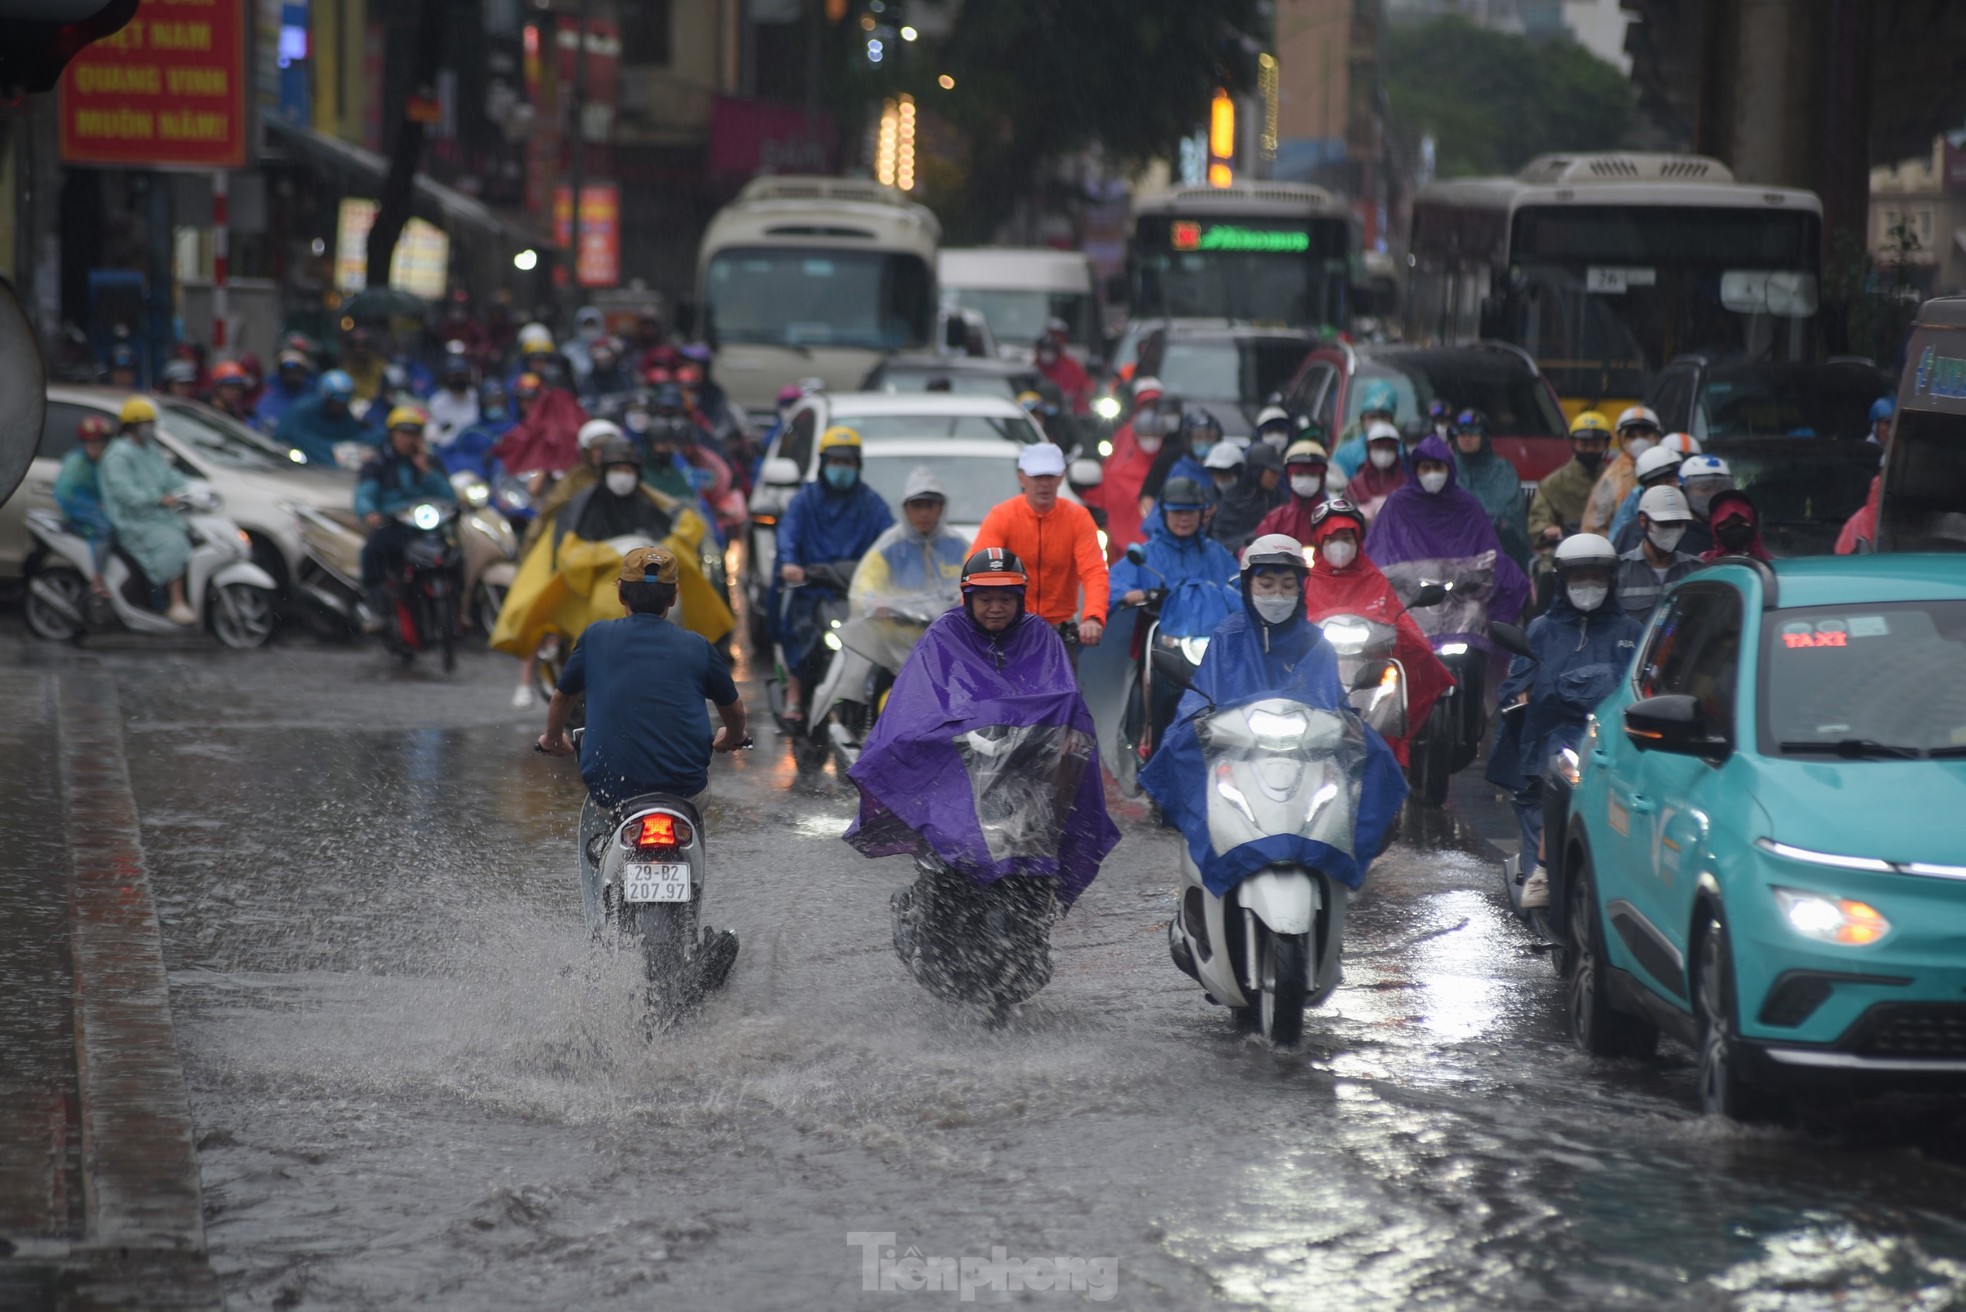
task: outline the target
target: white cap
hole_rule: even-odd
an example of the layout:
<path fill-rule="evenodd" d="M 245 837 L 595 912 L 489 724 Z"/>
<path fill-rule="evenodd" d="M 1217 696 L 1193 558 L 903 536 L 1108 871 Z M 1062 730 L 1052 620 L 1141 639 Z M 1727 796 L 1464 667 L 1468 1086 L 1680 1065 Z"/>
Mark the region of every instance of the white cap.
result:
<path fill-rule="evenodd" d="M 1646 490 L 1641 496 L 1637 510 L 1655 523 L 1690 521 L 1693 517 L 1688 502 L 1679 488 L 1668 486 L 1658 486 Z"/>
<path fill-rule="evenodd" d="M 623 430 L 613 422 L 603 419 L 590 419 L 577 432 L 577 446 L 584 452 L 611 439 L 625 438 Z"/>
<path fill-rule="evenodd" d="M 1655 428 L 1663 429 L 1657 413 L 1647 407 L 1640 405 L 1627 408 L 1618 417 L 1615 427 L 1620 432 L 1629 425 L 1636 423 L 1646 423 Z"/>
<path fill-rule="evenodd" d="M 1225 441 L 1213 445 L 1204 461 L 1204 467 L 1211 470 L 1232 470 L 1243 464 L 1245 460 L 1244 451 L 1231 442 Z"/>
<path fill-rule="evenodd" d="M 1259 429 L 1273 422 L 1280 422 L 1291 423 L 1290 414 L 1280 406 L 1270 405 L 1260 411 L 1256 418 L 1256 427 Z"/>
<path fill-rule="evenodd" d="M 1147 376 L 1134 379 L 1132 386 L 1134 397 L 1136 401 L 1142 396 L 1150 393 L 1158 396 L 1164 394 L 1165 389 L 1158 377 Z"/>
<path fill-rule="evenodd" d="M 1367 443 L 1377 440 L 1389 440 L 1398 441 L 1402 440 L 1399 429 L 1391 423 L 1382 420 L 1373 422 L 1366 430 Z"/>
<path fill-rule="evenodd" d="M 1641 483 L 1667 469 L 1677 469 L 1685 457 L 1678 451 L 1662 444 L 1646 451 L 1638 457 L 1634 467 L 1635 477 Z"/>
<path fill-rule="evenodd" d="M 1049 442 L 1043 442 L 1025 446 L 1018 456 L 1018 467 L 1021 472 L 1032 477 L 1061 476 L 1066 472 L 1065 455 L 1061 448 Z"/>

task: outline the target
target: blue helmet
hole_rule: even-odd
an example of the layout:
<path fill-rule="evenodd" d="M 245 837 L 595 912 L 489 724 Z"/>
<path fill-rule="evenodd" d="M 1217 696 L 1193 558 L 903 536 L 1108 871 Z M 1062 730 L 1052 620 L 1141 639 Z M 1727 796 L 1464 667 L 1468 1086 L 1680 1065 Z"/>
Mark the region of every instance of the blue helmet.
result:
<path fill-rule="evenodd" d="M 319 380 L 318 393 L 323 399 L 347 403 L 353 399 L 355 387 L 352 377 L 345 370 L 335 369 L 324 373 Z"/>
<path fill-rule="evenodd" d="M 1362 392 L 1360 413 L 1380 412 L 1397 415 L 1397 392 L 1392 382 L 1385 379 L 1375 379 L 1366 383 Z"/>
<path fill-rule="evenodd" d="M 116 368 L 135 369 L 137 365 L 136 353 L 128 343 L 118 343 L 112 349 L 110 356 L 110 366 Z"/>
<path fill-rule="evenodd" d="M 1874 424 L 1882 420 L 1889 420 L 1895 415 L 1895 400 L 1889 396 L 1880 398 L 1874 402 L 1869 411 L 1869 421 Z"/>

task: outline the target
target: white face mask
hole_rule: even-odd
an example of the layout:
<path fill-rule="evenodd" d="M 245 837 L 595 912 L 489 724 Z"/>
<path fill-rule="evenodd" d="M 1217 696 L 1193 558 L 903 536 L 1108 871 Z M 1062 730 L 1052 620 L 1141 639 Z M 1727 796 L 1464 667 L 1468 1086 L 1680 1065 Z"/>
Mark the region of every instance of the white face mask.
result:
<path fill-rule="evenodd" d="M 1444 471 L 1431 471 L 1420 474 L 1418 480 L 1423 490 L 1428 493 L 1438 493 L 1446 486 L 1448 474 Z"/>
<path fill-rule="evenodd" d="M 1673 553 L 1684 536 L 1685 528 L 1683 524 L 1653 526 L 1647 530 L 1647 538 L 1657 550 L 1666 553 Z"/>
<path fill-rule="evenodd" d="M 1324 486 L 1323 480 L 1315 476 L 1307 475 L 1291 475 L 1289 482 L 1293 493 L 1300 497 L 1309 498 L 1320 495 Z"/>
<path fill-rule="evenodd" d="M 1295 595 L 1267 595 L 1251 597 L 1252 606 L 1262 620 L 1271 625 L 1285 623 L 1295 612 L 1302 610 L 1302 599 Z"/>
<path fill-rule="evenodd" d="M 1337 497 L 1343 494 L 1347 485 L 1347 481 L 1339 471 L 1332 470 L 1327 472 L 1324 482 L 1326 494 L 1331 497 Z"/>
<path fill-rule="evenodd" d="M 1161 449 L 1164 440 L 1158 436 L 1137 436 L 1136 441 L 1140 449 L 1147 454 L 1154 455 Z"/>
<path fill-rule="evenodd" d="M 1212 476 L 1212 481 L 1218 490 L 1225 492 L 1235 487 L 1238 481 L 1237 477 L 1233 474 L 1217 474 Z"/>
<path fill-rule="evenodd" d="M 1591 612 L 1602 606 L 1608 597 L 1610 590 L 1606 583 L 1574 583 L 1568 585 L 1566 591 L 1571 604 L 1582 612 Z"/>
<path fill-rule="evenodd" d="M 605 472 L 605 482 L 608 490 L 616 496 L 626 496 L 634 492 L 640 481 L 636 472 L 629 469 L 615 469 Z"/>
<path fill-rule="evenodd" d="M 639 434 L 646 433 L 651 426 L 651 417 L 646 411 L 630 411 L 625 415 L 624 422 L 625 426 L 629 431 Z"/>
<path fill-rule="evenodd" d="M 1624 446 L 1625 452 L 1634 462 L 1647 451 L 1653 448 L 1657 444 L 1655 439 L 1640 437 L 1633 437 L 1625 441 Z"/>
<path fill-rule="evenodd" d="M 1332 540 L 1319 549 L 1320 556 L 1334 569 L 1343 569 L 1349 567 L 1356 559 L 1358 548 L 1356 543 L 1345 540 Z"/>
<path fill-rule="evenodd" d="M 1391 468 L 1396 462 L 1398 453 L 1394 449 L 1379 447 L 1371 447 L 1369 451 L 1369 460 L 1374 467 L 1383 470 Z"/>

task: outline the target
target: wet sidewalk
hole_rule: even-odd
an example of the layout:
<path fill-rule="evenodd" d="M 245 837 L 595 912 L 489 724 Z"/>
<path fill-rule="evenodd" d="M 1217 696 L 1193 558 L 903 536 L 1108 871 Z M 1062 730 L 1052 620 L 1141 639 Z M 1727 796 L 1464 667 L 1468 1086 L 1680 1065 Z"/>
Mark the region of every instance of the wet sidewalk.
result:
<path fill-rule="evenodd" d="M 216 1308 L 222 1304 L 205 1253 L 199 1183 L 183 1077 L 173 1034 L 153 901 L 122 749 L 121 713 L 112 681 L 95 670 L 0 671 L 0 1308 Z"/>

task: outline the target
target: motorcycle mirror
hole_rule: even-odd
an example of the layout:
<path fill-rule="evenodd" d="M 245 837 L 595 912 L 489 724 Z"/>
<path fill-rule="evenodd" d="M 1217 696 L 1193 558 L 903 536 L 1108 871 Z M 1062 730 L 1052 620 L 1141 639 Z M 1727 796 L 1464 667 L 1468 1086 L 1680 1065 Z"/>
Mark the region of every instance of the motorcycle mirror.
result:
<path fill-rule="evenodd" d="M 1489 625 L 1489 637 L 1495 644 L 1513 655 L 1533 659 L 1533 651 L 1522 628 L 1511 624 L 1498 622 Z"/>
<path fill-rule="evenodd" d="M 1156 646 L 1152 653 L 1153 668 L 1155 677 L 1168 679 L 1185 690 L 1192 688 L 1192 674 L 1186 660 L 1178 654 Z"/>
<path fill-rule="evenodd" d="M 0 276 L 0 502 L 7 501 L 24 476 L 41 442 L 46 406 L 46 379 L 41 352 L 33 329 L 8 280 Z"/>
<path fill-rule="evenodd" d="M 1427 582 L 1420 587 L 1412 600 L 1405 605 L 1408 610 L 1437 606 L 1447 599 L 1448 593 L 1444 586 L 1437 582 Z"/>
<path fill-rule="evenodd" d="M 1076 489 L 1085 489 L 1099 486 L 1103 481 L 1103 469 L 1098 462 L 1088 459 L 1073 461 L 1068 470 L 1068 481 Z"/>
<path fill-rule="evenodd" d="M 790 458 L 781 456 L 767 461 L 762 469 L 762 481 L 771 486 L 789 486 L 796 487 L 802 480 L 798 464 Z"/>
<path fill-rule="evenodd" d="M 1137 566 L 1145 565 L 1146 559 L 1144 544 L 1135 543 L 1128 546 L 1125 551 L 1125 557 L 1128 562 Z"/>
<path fill-rule="evenodd" d="M 1392 662 L 1383 659 L 1365 662 L 1354 677 L 1351 687 L 1354 691 L 1374 688 L 1383 680 Z"/>

